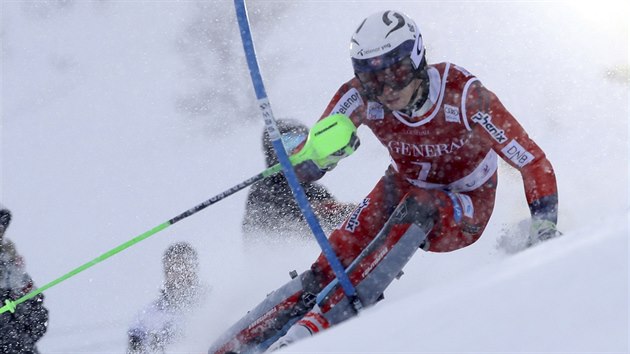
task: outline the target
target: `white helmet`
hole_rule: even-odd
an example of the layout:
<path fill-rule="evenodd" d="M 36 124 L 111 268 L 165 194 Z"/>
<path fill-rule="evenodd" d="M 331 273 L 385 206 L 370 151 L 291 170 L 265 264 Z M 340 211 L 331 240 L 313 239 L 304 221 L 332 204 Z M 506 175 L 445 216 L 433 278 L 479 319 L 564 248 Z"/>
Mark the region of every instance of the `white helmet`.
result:
<path fill-rule="evenodd" d="M 420 32 L 415 22 L 406 15 L 400 12 L 389 10 L 373 14 L 363 20 L 351 38 L 350 52 L 355 73 L 378 71 L 409 56 L 416 69 L 423 69 L 426 64 L 425 57 L 425 50 Z"/>
<path fill-rule="evenodd" d="M 363 20 L 351 38 L 350 53 L 355 75 L 361 83 L 365 94 L 371 99 L 375 99 L 382 94 L 385 84 L 397 90 L 405 87 L 415 78 L 421 78 L 421 90 L 415 93 L 409 103 L 408 108 L 419 107 L 427 100 L 429 83 L 426 66 L 425 51 L 421 34 L 415 22 L 406 15 L 400 12 L 388 10 L 373 14 Z M 393 74 L 384 75 L 389 77 L 389 81 L 383 81 L 379 78 L 380 72 L 386 69 Z"/>

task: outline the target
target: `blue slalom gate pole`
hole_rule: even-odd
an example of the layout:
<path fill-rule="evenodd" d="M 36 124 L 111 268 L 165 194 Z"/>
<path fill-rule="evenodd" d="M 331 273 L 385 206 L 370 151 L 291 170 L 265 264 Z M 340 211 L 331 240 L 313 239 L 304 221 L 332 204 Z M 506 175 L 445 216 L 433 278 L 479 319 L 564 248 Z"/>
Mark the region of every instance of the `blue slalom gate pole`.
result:
<path fill-rule="evenodd" d="M 361 304 L 356 295 L 356 291 L 338 258 L 333 250 L 312 209 L 300 184 L 281 140 L 281 136 L 276 124 L 265 89 L 257 60 L 247 14 L 247 10 L 244 0 L 234 0 L 239 27 L 250 74 L 257 98 L 259 107 L 268 133 L 286 178 L 292 190 L 297 202 L 323 253 L 335 274 L 346 295 L 354 305 L 356 310 L 360 310 Z"/>

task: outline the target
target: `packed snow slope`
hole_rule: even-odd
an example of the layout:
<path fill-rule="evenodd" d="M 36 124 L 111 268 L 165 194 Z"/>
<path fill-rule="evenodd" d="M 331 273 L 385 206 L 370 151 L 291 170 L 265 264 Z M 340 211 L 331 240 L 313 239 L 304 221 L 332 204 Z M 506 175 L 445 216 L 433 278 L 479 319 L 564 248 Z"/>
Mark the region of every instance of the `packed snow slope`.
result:
<path fill-rule="evenodd" d="M 275 116 L 296 118 L 310 125 L 316 120 L 339 85 L 352 76 L 347 50 L 350 35 L 364 17 L 385 7 L 404 11 L 417 20 L 425 40 L 429 62 L 451 61 L 472 71 L 496 94 L 550 157 L 559 179 L 561 238 L 518 253 L 527 228 L 528 210 L 519 173 L 502 164 L 495 212 L 482 239 L 470 247 L 447 254 L 418 253 L 378 305 L 329 332 L 287 348 L 287 352 L 387 353 L 628 352 L 628 4 L 622 1 L 584 2 L 349 2 L 250 1 L 250 15 L 259 59 Z M 265 167 L 259 145 L 263 125 L 248 76 L 231 1 L 2 0 L 0 200 L 12 209 L 15 218 L 7 234 L 25 257 L 28 270 L 40 286 L 162 222 L 260 172 Z M 264 239 L 257 245 L 243 244 L 240 226 L 246 193 L 241 192 L 46 291 L 50 316 L 49 331 L 39 345 L 43 353 L 124 353 L 126 330 L 136 312 L 156 296 L 162 279 L 160 255 L 171 242 L 186 240 L 199 250 L 202 277 L 211 290 L 202 307 L 190 318 L 182 341 L 168 348 L 172 352 L 205 352 L 211 342 L 270 292 L 288 280 L 288 270 L 305 270 L 319 253 L 313 241 Z M 358 202 L 371 189 L 388 164 L 387 153 L 364 127 L 359 129 L 362 147 L 321 181 L 341 200 Z"/>
<path fill-rule="evenodd" d="M 540 353 L 588 353 L 627 352 L 628 329 L 627 284 L 627 250 L 627 225 L 624 217 L 606 220 L 618 227 L 593 228 L 567 233 L 565 237 L 463 274 L 455 279 L 405 295 L 383 302 L 358 318 L 341 325 L 333 331 L 288 348 L 286 352 L 342 352 L 365 353 L 415 352 L 428 353 L 506 353 L 517 352 Z M 419 277 L 412 279 L 403 277 L 400 281 L 416 281 Z M 608 260 L 602 261 L 598 256 L 604 256 Z"/>

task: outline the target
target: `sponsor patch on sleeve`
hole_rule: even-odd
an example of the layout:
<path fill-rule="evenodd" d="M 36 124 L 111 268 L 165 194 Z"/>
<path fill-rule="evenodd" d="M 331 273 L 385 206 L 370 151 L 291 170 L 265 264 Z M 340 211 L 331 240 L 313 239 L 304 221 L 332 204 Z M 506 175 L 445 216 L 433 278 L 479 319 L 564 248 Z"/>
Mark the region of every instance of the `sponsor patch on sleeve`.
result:
<path fill-rule="evenodd" d="M 331 115 L 339 113 L 349 116 L 358 108 L 363 105 L 363 101 L 358 90 L 354 88 L 352 88 L 343 95 L 332 110 Z"/>
<path fill-rule="evenodd" d="M 478 111 L 475 115 L 471 117 L 472 121 L 482 126 L 484 130 L 486 130 L 492 137 L 496 141 L 501 144 L 505 142 L 508 138 L 506 135 L 504 130 L 496 126 L 492 121 L 492 116 L 484 112 Z"/>
<path fill-rule="evenodd" d="M 506 157 L 519 167 L 523 167 L 529 163 L 534 160 L 534 156 L 523 147 L 515 140 L 511 140 L 501 151 Z"/>
<path fill-rule="evenodd" d="M 378 102 L 368 101 L 367 115 L 367 119 L 370 120 L 383 120 L 384 118 L 384 110 L 383 106 L 379 103 Z"/>

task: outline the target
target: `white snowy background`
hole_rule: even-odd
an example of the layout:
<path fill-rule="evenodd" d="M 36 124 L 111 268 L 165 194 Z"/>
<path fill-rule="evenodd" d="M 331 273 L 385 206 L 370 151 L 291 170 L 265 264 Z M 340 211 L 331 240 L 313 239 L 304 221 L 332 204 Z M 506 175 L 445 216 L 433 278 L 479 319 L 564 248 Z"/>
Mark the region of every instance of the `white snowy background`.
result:
<path fill-rule="evenodd" d="M 402 10 L 414 18 L 423 32 L 429 62 L 451 61 L 475 73 L 499 97 L 546 152 L 557 172 L 560 197 L 560 228 L 565 236 L 516 255 L 528 215 L 520 174 L 501 164 L 496 210 L 482 239 L 468 248 L 447 254 L 418 253 L 379 305 L 327 333 L 288 348 L 286 352 L 421 353 L 628 353 L 628 4 L 624 1 L 521 2 L 439 1 L 362 2 L 358 1 L 249 1 L 250 15 L 261 67 L 276 118 L 291 117 L 312 125 L 340 84 L 352 76 L 347 50 L 351 33 L 365 16 L 386 8 Z M 40 286 L 214 195 L 260 172 L 264 167 L 260 146 L 262 123 L 255 105 L 231 1 L 2 0 L 0 200 L 15 213 L 8 235 L 26 258 L 28 271 Z M 241 192 L 46 291 L 50 330 L 39 344 L 42 353 L 123 353 L 127 327 L 137 311 L 156 296 L 161 282 L 161 253 L 171 242 L 183 240 L 193 243 L 200 253 L 202 278 L 212 289 L 203 306 L 189 319 L 184 340 L 168 349 L 174 353 L 205 352 L 214 339 L 271 291 L 289 280 L 288 270 L 305 270 L 319 253 L 315 242 L 293 242 L 244 248 L 240 227 L 246 193 Z M 358 202 L 370 190 L 387 166 L 387 153 L 363 127 L 361 149 L 322 180 L 340 200 Z"/>

